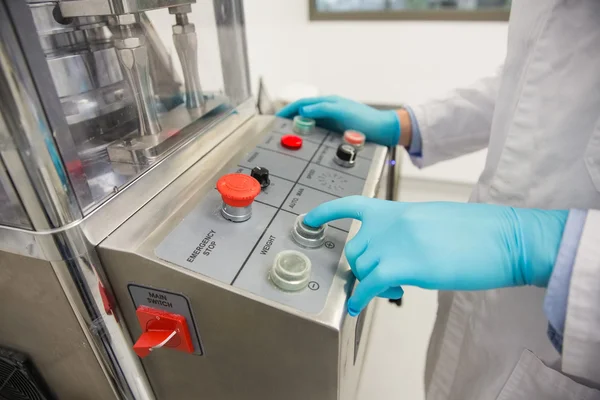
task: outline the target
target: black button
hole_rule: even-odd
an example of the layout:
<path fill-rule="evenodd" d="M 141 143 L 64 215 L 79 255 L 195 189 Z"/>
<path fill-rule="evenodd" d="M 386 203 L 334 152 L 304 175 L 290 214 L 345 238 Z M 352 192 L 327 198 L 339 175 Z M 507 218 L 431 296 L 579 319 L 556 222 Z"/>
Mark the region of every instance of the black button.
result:
<path fill-rule="evenodd" d="M 267 169 L 263 167 L 254 167 L 251 171 L 251 176 L 257 180 L 263 189 L 269 186 L 270 184 L 269 173 L 268 169 Z"/>
<path fill-rule="evenodd" d="M 356 151 L 354 147 L 348 144 L 341 144 L 338 148 L 336 152 L 336 157 L 341 160 L 347 162 L 352 163 L 355 161 L 356 155 Z"/>

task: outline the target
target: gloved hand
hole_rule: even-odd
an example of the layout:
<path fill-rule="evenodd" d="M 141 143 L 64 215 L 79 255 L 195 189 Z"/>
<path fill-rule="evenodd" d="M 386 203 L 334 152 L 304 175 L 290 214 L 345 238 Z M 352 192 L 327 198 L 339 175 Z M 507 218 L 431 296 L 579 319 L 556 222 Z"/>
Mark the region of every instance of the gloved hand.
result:
<path fill-rule="evenodd" d="M 359 131 L 366 135 L 367 140 L 386 146 L 394 146 L 398 144 L 400 137 L 400 123 L 396 111 L 382 111 L 354 101 L 336 96 L 306 98 L 295 102 L 286 106 L 277 113 L 277 117 L 290 118 L 299 115 L 316 120 L 317 125 L 326 129 L 341 132 L 350 129 Z"/>
<path fill-rule="evenodd" d="M 335 200 L 318 206 L 305 216 L 304 223 L 315 227 L 337 219 L 351 218 L 363 221 L 360 230 L 346 246 L 345 254 L 355 276 L 360 281 L 348 303 L 349 313 L 354 316 L 360 313 L 374 297 L 385 294 L 389 297 L 401 295 L 400 285 L 411 285 L 429 289 L 448 290 L 481 290 L 526 285 L 547 286 L 562 237 L 568 211 L 549 211 L 470 203 L 403 203 L 353 196 Z"/>

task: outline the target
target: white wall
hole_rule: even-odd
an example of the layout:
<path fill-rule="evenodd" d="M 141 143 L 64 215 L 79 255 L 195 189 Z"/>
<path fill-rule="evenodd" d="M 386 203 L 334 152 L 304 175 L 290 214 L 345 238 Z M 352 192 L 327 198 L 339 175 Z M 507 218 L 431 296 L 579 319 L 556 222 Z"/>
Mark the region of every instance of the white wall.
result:
<path fill-rule="evenodd" d="M 496 22 L 475 23 L 469 22 L 310 22 L 308 15 L 308 0 L 246 0 L 245 9 L 250 66 L 253 83 L 262 75 L 271 94 L 276 95 L 289 85 L 298 82 L 317 86 L 322 94 L 337 94 L 365 102 L 397 104 L 401 103 L 414 104 L 441 94 L 459 85 L 467 84 L 492 72 L 502 61 L 505 52 L 507 27 L 506 23 Z M 473 183 L 483 167 L 485 152 L 455 161 L 441 164 L 419 172 L 406 161 L 403 169 L 406 176 Z"/>
<path fill-rule="evenodd" d="M 325 93 L 333 93 L 351 97 L 367 102 L 417 102 L 491 72 L 502 62 L 506 41 L 506 23 L 414 22 L 310 22 L 308 15 L 308 0 L 246 0 L 245 9 L 250 65 L 254 82 L 261 75 L 265 77 L 267 84 L 275 92 L 292 82 L 299 81 L 316 85 Z"/>

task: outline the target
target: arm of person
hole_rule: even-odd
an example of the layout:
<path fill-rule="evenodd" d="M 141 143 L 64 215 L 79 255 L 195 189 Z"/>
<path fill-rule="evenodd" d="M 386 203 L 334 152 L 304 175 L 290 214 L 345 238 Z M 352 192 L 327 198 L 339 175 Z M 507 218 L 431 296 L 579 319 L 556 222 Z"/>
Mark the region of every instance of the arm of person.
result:
<path fill-rule="evenodd" d="M 496 97 L 498 93 L 500 74 L 500 69 L 495 75 L 482 79 L 473 85 L 465 88 L 455 90 L 446 97 L 413 107 L 408 107 L 397 110 L 378 110 L 361 103 L 337 96 L 330 96 L 302 99 L 288 105 L 277 113 L 278 117 L 292 118 L 298 115 L 316 120 L 317 124 L 325 129 L 341 132 L 351 129 L 364 133 L 368 140 L 386 146 L 394 146 L 399 144 L 405 147 L 413 157 L 413 161 L 419 166 L 424 166 L 455 157 L 486 147 L 489 139 Z"/>
<path fill-rule="evenodd" d="M 456 89 L 444 97 L 398 111 L 402 134 L 400 138 L 400 144 L 406 148 L 417 166 L 422 167 L 470 153 L 484 148 L 488 145 L 495 105 L 499 90 L 502 68 L 499 68 L 493 76 L 486 77 L 467 87 Z"/>

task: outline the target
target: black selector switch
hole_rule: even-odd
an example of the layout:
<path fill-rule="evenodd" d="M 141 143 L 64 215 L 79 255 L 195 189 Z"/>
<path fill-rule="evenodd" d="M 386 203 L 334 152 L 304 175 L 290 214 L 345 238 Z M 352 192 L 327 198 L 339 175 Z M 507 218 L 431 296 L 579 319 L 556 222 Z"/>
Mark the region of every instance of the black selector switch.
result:
<path fill-rule="evenodd" d="M 348 144 L 342 144 L 337 148 L 336 155 L 334 161 L 339 165 L 343 167 L 349 168 L 354 166 L 357 154 L 356 149 L 352 146 Z"/>
<path fill-rule="evenodd" d="M 251 176 L 256 179 L 259 183 L 262 189 L 267 188 L 270 184 L 269 173 L 268 169 L 267 169 L 263 167 L 254 167 L 251 171 Z"/>

